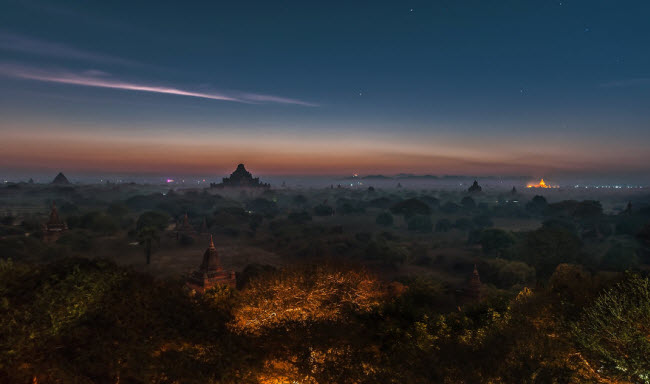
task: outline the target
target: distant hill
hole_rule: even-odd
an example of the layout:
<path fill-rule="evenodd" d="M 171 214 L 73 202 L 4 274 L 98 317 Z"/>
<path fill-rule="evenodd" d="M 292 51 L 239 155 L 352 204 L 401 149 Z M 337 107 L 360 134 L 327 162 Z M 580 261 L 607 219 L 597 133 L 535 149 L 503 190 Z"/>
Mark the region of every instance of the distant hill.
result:
<path fill-rule="evenodd" d="M 396 177 L 399 179 L 438 179 L 438 177 L 434 175 L 421 175 L 405 174 L 401 174 Z"/>
<path fill-rule="evenodd" d="M 363 176 L 349 176 L 341 178 L 341 180 L 356 180 L 354 179 L 363 180 L 467 180 L 479 179 L 488 180 L 500 180 L 504 179 L 513 180 L 527 180 L 531 178 L 527 176 L 509 176 L 505 177 L 499 176 L 482 176 L 460 175 L 443 175 L 439 176 L 427 174 L 423 175 L 419 175 L 410 173 L 400 173 L 394 176 L 387 176 L 379 174 Z"/>

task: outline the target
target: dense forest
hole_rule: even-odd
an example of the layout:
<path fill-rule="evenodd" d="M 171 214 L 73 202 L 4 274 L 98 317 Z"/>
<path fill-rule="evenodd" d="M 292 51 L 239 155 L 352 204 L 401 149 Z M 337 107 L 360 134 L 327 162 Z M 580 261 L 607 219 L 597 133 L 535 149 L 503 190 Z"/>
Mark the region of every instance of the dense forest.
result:
<path fill-rule="evenodd" d="M 52 186 L 21 183 L 0 187 L 0 383 L 30 383 L 650 383 L 650 199 L 647 195 L 565 191 L 484 190 L 473 194 L 463 190 L 351 188 L 277 189 L 231 193 L 206 189 L 165 190 L 155 186 L 127 185 Z M 201 294 L 186 286 L 187 273 L 198 267 L 211 234 L 225 267 L 236 271 L 237 287 L 217 286 Z M 67 230 L 52 240 L 43 228 L 54 201 Z M 186 234 L 176 230 L 185 216 L 196 233 Z M 471 296 L 472 270 L 480 274 L 480 290 Z"/>

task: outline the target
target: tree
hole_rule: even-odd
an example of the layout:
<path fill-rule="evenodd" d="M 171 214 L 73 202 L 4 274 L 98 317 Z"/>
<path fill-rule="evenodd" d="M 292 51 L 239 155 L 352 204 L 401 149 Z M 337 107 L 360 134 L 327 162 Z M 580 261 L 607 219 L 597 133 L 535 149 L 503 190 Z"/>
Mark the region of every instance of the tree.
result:
<path fill-rule="evenodd" d="M 440 209 L 443 213 L 449 214 L 453 214 L 458 212 L 461 208 L 459 205 L 452 202 L 447 202 L 441 206 Z"/>
<path fill-rule="evenodd" d="M 443 219 L 438 220 L 435 227 L 435 231 L 438 232 L 447 232 L 451 230 L 452 228 L 452 224 L 450 220 L 448 219 L 443 218 Z"/>
<path fill-rule="evenodd" d="M 422 233 L 428 233 L 432 231 L 433 225 L 430 215 L 415 215 L 408 220 L 408 228 L 410 231 L 414 231 Z"/>
<path fill-rule="evenodd" d="M 548 204 L 547 200 L 542 196 L 541 195 L 537 195 L 533 197 L 533 199 L 526 204 L 526 210 L 527 210 L 532 213 L 537 214 L 542 214 L 545 210 L 547 208 Z"/>
<path fill-rule="evenodd" d="M 307 203 L 308 200 L 307 199 L 304 195 L 295 195 L 292 200 L 294 204 L 295 204 L 302 207 L 303 206 Z"/>
<path fill-rule="evenodd" d="M 415 198 L 412 198 L 402 201 L 391 206 L 390 211 L 394 214 L 399 215 L 403 215 L 407 219 L 416 215 L 429 215 L 431 212 L 431 208 L 425 203 Z"/>
<path fill-rule="evenodd" d="M 493 226 L 493 222 L 491 218 L 488 214 L 480 214 L 473 217 L 472 220 L 475 226 L 481 228 Z"/>
<path fill-rule="evenodd" d="M 650 279 L 631 274 L 622 282 L 602 293 L 596 300 L 593 305 L 585 309 L 581 318 L 573 327 L 573 333 L 578 344 L 588 358 L 593 361 L 595 366 L 606 371 L 614 377 L 633 382 L 646 383 L 650 382 Z"/>
<path fill-rule="evenodd" d="M 312 216 L 307 212 L 306 211 L 302 211 L 300 212 L 293 212 L 289 213 L 288 218 L 289 220 L 295 224 L 302 224 L 312 220 Z"/>
<path fill-rule="evenodd" d="M 314 215 L 319 216 L 332 216 L 334 213 L 334 209 L 330 206 L 325 204 L 321 204 L 314 207 Z"/>
<path fill-rule="evenodd" d="M 249 201 L 246 205 L 247 210 L 252 211 L 250 212 L 260 213 L 266 216 L 273 217 L 278 213 L 278 208 L 276 203 L 272 201 L 262 198 L 256 198 L 256 199 Z"/>
<path fill-rule="evenodd" d="M 146 256 L 146 264 L 149 265 L 153 249 L 154 243 L 158 243 L 159 245 L 160 239 L 157 227 L 148 226 L 141 229 L 138 233 L 138 238 L 141 245 L 144 245 L 144 248 Z"/>
<path fill-rule="evenodd" d="M 635 248 L 631 246 L 616 241 L 609 249 L 602 259 L 601 266 L 602 268 L 607 270 L 622 271 L 637 267 L 639 263 L 639 259 Z"/>
<path fill-rule="evenodd" d="M 473 221 L 465 217 L 461 217 L 456 220 L 454 224 L 454 227 L 460 230 L 467 231 L 471 230 L 474 226 Z"/>
<path fill-rule="evenodd" d="M 319 322 L 343 321 L 355 312 L 368 312 L 379 305 L 383 294 L 379 281 L 364 271 L 342 270 L 329 266 L 318 266 L 292 269 L 251 281 L 246 289 L 241 292 L 241 304 L 235 311 L 231 327 L 238 332 L 257 334 L 267 332 L 277 327 L 282 327 Z"/>
<path fill-rule="evenodd" d="M 461 207 L 462 205 L 464 209 L 468 210 L 472 210 L 476 208 L 476 204 L 473 198 L 469 197 L 470 196 L 466 196 L 462 198 L 461 203 Z"/>
<path fill-rule="evenodd" d="M 539 277 L 547 277 L 551 275 L 558 264 L 565 263 L 573 263 L 578 259 L 582 244 L 580 240 L 576 235 L 564 230 L 555 228 L 542 228 L 527 233 L 522 244 L 523 248 L 519 250 L 517 257 L 528 264 L 534 266 L 537 272 Z"/>
<path fill-rule="evenodd" d="M 376 218 L 376 223 L 383 226 L 392 226 L 394 221 L 394 219 L 392 215 L 388 212 L 384 212 L 379 214 Z"/>
<path fill-rule="evenodd" d="M 166 214 L 161 212 L 155 211 L 148 211 L 142 214 L 141 214 L 137 221 L 136 225 L 136 229 L 139 231 L 146 227 L 151 227 L 157 229 L 161 231 L 167 228 L 169 221 L 170 217 Z"/>
<path fill-rule="evenodd" d="M 600 217 L 603 213 L 603 209 L 601 204 L 599 201 L 591 200 L 586 200 L 577 204 L 573 212 L 573 216 L 579 219 L 584 219 L 582 220 L 590 219 L 594 219 Z"/>
<path fill-rule="evenodd" d="M 511 233 L 501 229 L 487 229 L 482 231 L 480 238 L 480 243 L 484 252 L 492 255 L 495 257 L 499 257 L 502 255 L 503 251 L 512 246 L 515 242 L 515 237 Z"/>

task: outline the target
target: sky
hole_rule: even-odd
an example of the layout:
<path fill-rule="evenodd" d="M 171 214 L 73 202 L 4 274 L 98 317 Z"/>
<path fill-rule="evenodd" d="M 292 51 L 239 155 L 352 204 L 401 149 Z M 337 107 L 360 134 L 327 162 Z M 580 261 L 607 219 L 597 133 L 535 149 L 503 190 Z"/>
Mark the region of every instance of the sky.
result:
<path fill-rule="evenodd" d="M 0 172 L 63 171 L 67 174 L 101 172 L 210 174 L 223 175 L 242 162 L 256 175 L 325 175 L 421 173 L 550 177 L 625 175 L 633 179 L 650 175 L 650 1 L 543 1 L 539 0 L 471 1 L 219 1 L 193 2 L 0 0 Z"/>

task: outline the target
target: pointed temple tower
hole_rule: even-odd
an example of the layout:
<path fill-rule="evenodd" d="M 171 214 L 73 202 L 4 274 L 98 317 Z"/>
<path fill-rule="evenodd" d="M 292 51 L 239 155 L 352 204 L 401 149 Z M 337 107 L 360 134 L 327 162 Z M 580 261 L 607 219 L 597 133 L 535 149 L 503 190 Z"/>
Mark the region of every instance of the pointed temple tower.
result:
<path fill-rule="evenodd" d="M 481 298 L 481 283 L 479 274 L 475 263 L 473 272 L 469 282 L 468 287 L 466 292 L 467 298 L 473 301 L 479 301 Z"/>
<path fill-rule="evenodd" d="M 55 202 L 52 203 L 51 211 L 49 216 L 49 220 L 44 224 L 42 228 L 44 236 L 44 240 L 48 242 L 56 241 L 62 232 L 66 231 L 68 228 L 66 223 L 60 219 L 57 208 Z"/>
<path fill-rule="evenodd" d="M 228 285 L 235 289 L 236 285 L 236 277 L 234 271 L 226 271 L 221 267 L 218 253 L 214 244 L 212 236 L 211 235 L 209 246 L 203 256 L 202 262 L 198 270 L 193 272 L 188 279 L 187 286 L 199 293 L 202 293 L 209 289 L 219 285 Z"/>
<path fill-rule="evenodd" d="M 200 230 L 200 234 L 205 234 L 209 233 L 209 228 L 207 224 L 207 220 L 204 216 Z"/>
<path fill-rule="evenodd" d="M 187 213 L 185 213 L 182 223 L 180 223 L 177 227 L 176 232 L 176 236 L 177 240 L 181 238 L 181 236 L 185 235 L 186 236 L 193 236 L 197 235 L 195 230 L 189 222 L 189 218 Z"/>
<path fill-rule="evenodd" d="M 482 187 L 478 184 L 477 180 L 474 180 L 473 184 L 468 188 L 468 192 L 471 193 L 479 193 L 482 191 Z"/>

